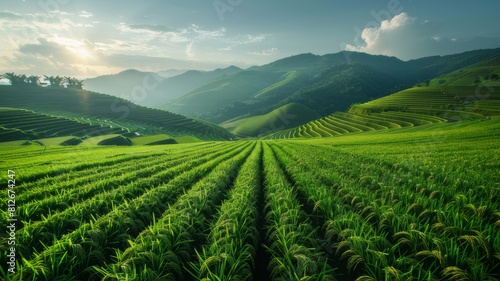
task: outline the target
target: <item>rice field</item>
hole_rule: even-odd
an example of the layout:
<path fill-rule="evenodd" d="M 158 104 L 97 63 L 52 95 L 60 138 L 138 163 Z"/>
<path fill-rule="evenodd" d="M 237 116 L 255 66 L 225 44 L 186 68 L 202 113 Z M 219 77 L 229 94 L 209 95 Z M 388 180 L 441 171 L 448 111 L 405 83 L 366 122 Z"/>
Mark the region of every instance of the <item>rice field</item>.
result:
<path fill-rule="evenodd" d="M 338 112 L 297 127 L 286 130 L 275 132 L 264 137 L 266 139 L 311 138 L 337 136 L 351 133 L 390 129 L 469 120 L 480 120 L 500 115 L 500 88 L 487 86 L 465 87 L 415 87 L 362 104 L 353 105 L 348 112 Z"/>
<path fill-rule="evenodd" d="M 424 125 L 389 131 L 378 130 L 334 138 L 317 138 L 308 140 L 209 142 L 162 146 L 104 147 L 1 147 L 2 182 L 8 183 L 7 169 L 15 172 L 15 247 L 16 259 L 15 274 L 6 270 L 10 249 L 7 231 L 1 233 L 1 280 L 493 280 L 500 280 L 500 150 L 498 146 L 500 123 L 494 120 Z M 8 225 L 9 214 L 6 196 L 1 205 L 0 225 Z M 319 129 L 311 126 L 305 132 Z"/>

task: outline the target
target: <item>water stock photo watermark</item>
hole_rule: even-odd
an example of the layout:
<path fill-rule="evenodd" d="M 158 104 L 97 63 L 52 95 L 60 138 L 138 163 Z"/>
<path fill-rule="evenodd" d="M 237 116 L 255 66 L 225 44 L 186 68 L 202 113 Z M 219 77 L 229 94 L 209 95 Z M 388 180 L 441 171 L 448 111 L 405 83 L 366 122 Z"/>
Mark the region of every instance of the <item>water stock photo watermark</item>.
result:
<path fill-rule="evenodd" d="M 8 243 L 7 264 L 7 270 L 9 274 L 14 274 L 16 271 L 16 264 L 17 260 L 16 249 L 16 229 L 17 225 L 16 210 L 16 175 L 15 171 L 9 169 L 7 172 L 8 181 L 7 184 L 7 217 L 8 215 L 7 223 L 8 225 L 6 226 L 8 234 L 7 245 Z"/>
<path fill-rule="evenodd" d="M 243 0 L 216 0 L 212 2 L 214 8 L 218 16 L 221 21 L 224 21 L 225 17 L 223 16 L 228 12 L 233 12 L 235 9 L 237 7 L 243 3 Z"/>

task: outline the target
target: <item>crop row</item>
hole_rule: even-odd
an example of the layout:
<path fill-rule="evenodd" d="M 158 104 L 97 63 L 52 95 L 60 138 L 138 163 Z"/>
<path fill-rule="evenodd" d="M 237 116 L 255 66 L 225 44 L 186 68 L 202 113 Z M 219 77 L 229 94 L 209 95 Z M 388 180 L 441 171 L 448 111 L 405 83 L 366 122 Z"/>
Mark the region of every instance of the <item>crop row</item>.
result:
<path fill-rule="evenodd" d="M 288 153 L 282 153 L 281 159 L 288 162 L 289 171 L 299 185 L 314 187 L 314 194 L 306 194 L 312 203 L 327 218 L 325 239 L 332 241 L 332 248 L 338 259 L 347 261 L 346 267 L 350 276 L 362 275 L 365 280 L 401 280 L 412 277 L 418 280 L 453 279 L 459 276 L 473 276 L 478 280 L 487 280 L 498 277 L 495 272 L 499 267 L 500 235 L 498 235 L 498 193 L 486 192 L 472 195 L 464 185 L 456 191 L 447 184 L 440 188 L 439 183 L 432 175 L 412 175 L 413 171 L 417 171 L 418 167 L 409 167 L 407 173 L 399 167 L 392 167 L 381 161 L 376 161 L 336 151 L 337 159 L 333 160 L 325 155 L 333 155 L 323 148 L 283 145 L 279 146 Z M 316 156 L 312 158 L 293 159 L 293 155 L 299 155 L 306 152 Z M 346 166 L 354 168 L 338 170 Z"/>
<path fill-rule="evenodd" d="M 169 206 L 165 203 L 172 202 L 182 191 L 221 161 L 233 157 L 240 149 L 236 150 L 228 146 L 215 153 L 210 153 L 196 161 L 186 161 L 185 163 L 164 171 L 162 176 L 138 179 L 133 183 L 123 186 L 113 191 L 99 194 L 83 206 L 88 207 L 89 211 L 93 209 L 94 216 L 86 223 L 78 222 L 79 227 L 74 230 L 70 231 L 59 224 L 54 224 L 63 228 L 56 231 L 60 233 L 69 232 L 46 246 L 43 252 L 27 260 L 26 265 L 18 277 L 22 280 L 26 274 L 34 274 L 40 278 L 50 278 L 47 276 L 60 276 L 62 268 L 69 268 L 62 270 L 68 274 L 78 276 L 73 270 L 82 270 L 80 274 L 84 274 L 82 266 L 94 262 L 103 262 L 107 259 L 99 259 L 100 255 L 110 256 L 109 252 L 116 244 L 124 246 L 128 238 L 153 220 L 152 216 L 158 216 Z M 59 266 L 53 258 L 70 250 L 76 247 L 90 258 L 83 257 L 81 252 L 71 252 Z M 73 214 L 57 220 L 62 223 L 78 221 L 80 216 Z M 137 197 L 130 196 L 135 193 L 141 195 Z M 74 212 L 80 212 L 78 208 L 74 208 Z M 51 232 L 43 232 L 50 237 Z M 29 267 L 37 263 L 39 267 Z M 98 245 L 103 247 L 94 249 Z M 54 219 L 61 216 L 55 215 Z M 96 204 L 102 207 L 97 208 Z"/>
<path fill-rule="evenodd" d="M 392 111 L 387 112 L 366 114 L 344 113 L 338 112 L 323 118 L 315 120 L 295 128 L 290 129 L 274 133 L 263 138 L 266 139 L 298 138 L 303 137 L 307 138 L 324 137 L 331 137 L 356 132 L 372 131 L 377 130 L 415 126 L 444 122 L 447 120 L 439 117 L 415 113 Z"/>
<path fill-rule="evenodd" d="M 140 195 L 150 186 L 154 186 L 170 179 L 184 170 L 193 167 L 227 151 L 222 149 L 216 153 L 210 154 L 204 157 L 200 157 L 194 153 L 167 161 L 160 159 L 154 162 L 137 163 L 134 171 L 122 174 L 118 174 L 114 177 L 106 177 L 98 181 L 92 181 L 86 185 L 80 186 L 68 186 L 64 193 L 49 197 L 44 200 L 21 204 L 18 210 L 19 218 L 25 222 L 23 231 L 17 239 L 22 246 L 29 252 L 40 249 L 42 243 L 46 246 L 51 244 L 54 238 L 58 238 L 63 234 L 79 227 L 85 221 L 89 221 L 93 215 L 109 212 L 116 205 L 125 200 L 130 200 Z"/>
<path fill-rule="evenodd" d="M 124 250 L 116 249 L 116 261 L 103 267 L 96 267 L 97 272 L 104 273 L 104 278 L 112 278 L 120 280 L 134 279 L 149 280 L 178 280 L 186 276 L 185 264 L 189 259 L 197 241 L 202 240 L 205 233 L 209 226 L 206 217 L 212 213 L 233 180 L 240 166 L 250 152 L 252 147 L 248 147 L 230 160 L 220 164 L 209 174 L 191 188 L 163 213 L 159 219 L 139 234 L 135 240 L 129 242 L 130 246 Z"/>
<path fill-rule="evenodd" d="M 496 140 L 498 125 L 478 121 L 483 131 L 477 133 L 477 127 L 465 124 L 460 130 L 448 131 L 446 138 L 430 139 L 437 134 L 423 131 L 400 136 L 396 134 L 344 137 L 335 142 L 327 139 L 292 141 L 266 141 L 181 145 L 162 149 L 138 148 L 115 149 L 89 148 L 94 154 L 83 154 L 81 161 L 61 167 L 54 165 L 49 177 L 41 177 L 42 171 L 34 171 L 19 184 L 17 247 L 18 264 L 15 276 L 0 270 L 2 280 L 253 280 L 257 279 L 292 280 L 498 280 L 500 268 L 500 179 L 498 175 L 498 148 Z M 49 151 L 48 155 L 32 154 L 34 163 L 72 157 L 69 149 L 59 149 L 59 154 Z M 2 260 L 7 250 L 5 237 L 2 233 Z M 387 140 L 395 138 L 400 141 L 387 145 Z M 443 125 L 445 131 L 459 124 Z M 12 159 L 15 154 L 7 152 L 7 158 Z"/>
<path fill-rule="evenodd" d="M 222 280 L 252 280 L 256 254 L 260 241 L 257 225 L 259 217 L 259 199 L 261 195 L 262 144 L 259 143 L 240 170 L 226 201 L 219 208 L 216 221 L 212 225 L 205 244 L 200 251 L 196 252 L 197 260 L 190 263 L 192 275 L 197 279 Z"/>
<path fill-rule="evenodd" d="M 2 121 L 0 125 L 8 129 L 18 129 L 26 132 L 30 132 L 38 136 L 71 135 L 75 135 L 79 136 L 90 135 L 109 134 L 117 132 L 121 132 L 121 129 L 117 129 L 103 128 L 99 126 L 93 126 L 64 118 L 57 118 L 39 114 L 23 110 L 9 109 L 0 110 L 0 118 Z M 11 139 L 0 139 L 0 141 L 6 141 Z"/>

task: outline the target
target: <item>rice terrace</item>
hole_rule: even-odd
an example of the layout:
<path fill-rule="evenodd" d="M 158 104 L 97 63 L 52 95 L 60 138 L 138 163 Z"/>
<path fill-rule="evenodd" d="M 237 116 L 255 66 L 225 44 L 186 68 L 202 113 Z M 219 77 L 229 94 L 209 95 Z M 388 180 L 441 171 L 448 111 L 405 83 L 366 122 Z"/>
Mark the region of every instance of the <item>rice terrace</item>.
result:
<path fill-rule="evenodd" d="M 92 281 L 97 280 L 325 280 L 352 281 L 406 280 L 500 281 L 500 49 L 496 46 L 425 55 L 400 53 L 375 52 L 371 31 L 380 36 L 403 36 L 394 29 L 408 30 L 418 20 L 405 12 L 367 13 L 372 16 L 391 15 L 373 27 L 366 27 L 361 35 L 367 46 L 350 46 L 339 52 L 280 54 L 277 49 L 242 52 L 252 58 L 267 57 L 251 65 L 212 67 L 213 60 L 199 58 L 204 51 L 220 60 L 212 49 L 229 54 L 236 49 L 261 43 L 279 28 L 255 38 L 252 34 L 230 36 L 230 27 L 243 28 L 244 12 L 261 11 L 263 21 L 272 16 L 248 1 L 216 1 L 209 3 L 210 13 L 194 8 L 201 4 L 153 4 L 126 22 L 106 23 L 98 21 L 106 15 L 116 22 L 111 7 L 90 1 L 85 10 L 74 3 L 57 3 L 57 8 L 37 14 L 12 3 L 0 16 L 19 23 L 34 23 L 53 31 L 60 30 L 49 24 L 41 25 L 33 15 L 47 18 L 48 22 L 69 23 L 77 32 L 81 28 L 115 31 L 112 47 L 124 53 L 110 53 L 106 41 L 89 33 L 86 40 L 44 35 L 17 48 L 0 66 L 0 171 L 1 192 L 0 207 L 0 280 Z M 154 43 L 161 39 L 185 52 L 186 60 L 175 60 L 142 51 L 158 48 Z M 179 21 L 194 21 L 183 29 L 177 29 L 154 17 L 157 8 Z M 226 27 L 212 31 L 195 21 L 205 16 Z M 417 3 L 395 0 L 418 15 Z M 152 71 L 140 63 L 154 60 L 162 66 Z M 121 20 L 131 8 L 125 4 L 116 11 Z M 31 62 L 17 67 L 8 63 L 32 57 Z M 57 52 L 67 54 L 58 61 L 37 65 L 55 59 Z M 330 18 L 318 10 L 318 20 Z M 130 41 L 121 41 L 123 33 L 131 36 Z M 215 41 L 230 45 L 215 47 Z M 298 5 L 305 11 L 314 7 Z M 144 39 L 152 46 L 141 45 Z M 289 13 L 301 12 L 290 8 Z"/>

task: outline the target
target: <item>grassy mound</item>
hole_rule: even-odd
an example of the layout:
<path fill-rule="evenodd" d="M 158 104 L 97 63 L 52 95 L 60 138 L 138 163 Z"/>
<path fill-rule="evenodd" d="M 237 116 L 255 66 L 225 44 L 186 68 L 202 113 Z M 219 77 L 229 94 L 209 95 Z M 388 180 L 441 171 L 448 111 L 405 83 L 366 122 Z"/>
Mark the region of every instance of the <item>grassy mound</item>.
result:
<path fill-rule="evenodd" d="M 121 136 L 116 136 L 116 137 L 105 139 L 99 142 L 98 145 L 107 145 L 126 146 L 130 146 L 132 145 L 132 141 L 128 138 Z"/>
<path fill-rule="evenodd" d="M 294 127 L 309 121 L 320 117 L 319 114 L 303 105 L 294 103 L 290 103 L 275 110 L 267 114 L 242 119 L 227 123 L 221 124 L 222 127 L 227 129 L 237 136 L 244 137 L 256 137 L 268 134 L 274 132 Z"/>

